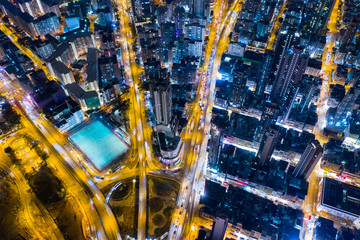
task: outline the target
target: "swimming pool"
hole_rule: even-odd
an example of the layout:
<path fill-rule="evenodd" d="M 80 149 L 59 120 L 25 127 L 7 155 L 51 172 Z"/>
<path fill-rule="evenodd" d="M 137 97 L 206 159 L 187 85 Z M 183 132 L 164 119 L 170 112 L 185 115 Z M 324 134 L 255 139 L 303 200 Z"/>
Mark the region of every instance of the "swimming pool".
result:
<path fill-rule="evenodd" d="M 98 120 L 96 120 L 91 122 L 83 128 L 77 132 L 70 136 L 70 138 L 78 147 L 82 152 L 86 154 L 89 159 L 93 162 L 98 169 L 102 169 L 104 167 L 110 162 L 123 153 L 127 150 L 127 146 L 116 136 L 101 122 Z"/>

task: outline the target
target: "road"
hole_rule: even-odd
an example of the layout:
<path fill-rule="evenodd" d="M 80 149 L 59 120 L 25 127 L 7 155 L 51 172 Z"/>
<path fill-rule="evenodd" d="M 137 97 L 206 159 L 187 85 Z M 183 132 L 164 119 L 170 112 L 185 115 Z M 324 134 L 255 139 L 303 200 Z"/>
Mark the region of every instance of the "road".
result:
<path fill-rule="evenodd" d="M 234 26 L 243 2 L 238 0 L 233 2 L 228 11 L 223 15 L 223 2 L 218 1 L 215 3 L 219 12 L 214 11 L 214 19 L 210 29 L 208 45 L 206 47 L 204 66 L 200 79 L 199 86 L 195 103 L 200 103 L 194 105 L 189 118 L 189 126 L 184 139 L 184 156 L 186 156 L 186 164 L 184 176 L 177 199 L 176 207 L 169 233 L 168 239 L 183 239 L 189 237 L 192 231 L 197 228 L 192 227 L 192 219 L 199 209 L 199 200 L 203 187 L 203 180 L 202 171 L 206 163 L 207 157 L 206 147 L 208 138 L 206 133 L 209 132 L 214 95 L 216 79 L 221 60 L 222 54 L 227 48 L 229 40 L 228 37 Z"/>
<path fill-rule="evenodd" d="M 126 78 L 131 91 L 129 92 L 131 103 L 129 114 L 131 138 L 133 146 L 137 151 L 139 171 L 139 201 L 138 218 L 137 239 L 142 240 L 146 238 L 147 202 L 147 190 L 146 177 L 147 167 L 152 168 L 155 170 L 158 169 L 153 161 L 151 147 L 148 143 L 152 143 L 151 139 L 152 129 L 148 124 L 145 115 L 144 93 L 139 90 L 138 86 L 142 80 L 141 75 L 142 70 L 139 64 L 136 63 L 135 58 L 135 53 L 133 47 L 136 44 L 130 24 L 133 23 L 133 17 L 131 7 L 131 3 L 124 0 L 118 0 L 116 3 L 119 11 L 120 27 L 120 44 L 122 51 L 122 57 Z"/>
<path fill-rule="evenodd" d="M 318 121 L 314 129 L 315 136 L 318 141 L 323 144 L 327 142 L 327 140 L 323 135 L 323 131 L 326 126 L 326 114 L 329 107 L 327 104 L 329 92 L 329 86 L 331 82 L 331 75 L 336 66 L 333 62 L 332 58 L 327 56 L 331 55 L 331 53 L 336 41 L 336 35 L 338 31 L 336 18 L 338 17 L 338 12 L 339 0 L 336 0 L 329 19 L 328 27 L 329 31 L 326 37 L 326 42 L 323 53 L 322 64 L 322 75 L 323 80 L 317 104 Z M 308 192 L 303 205 L 304 219 L 304 223 L 300 235 L 301 239 L 309 240 L 313 238 L 313 233 L 315 221 L 314 220 L 319 214 L 316 209 L 319 191 L 320 191 L 319 186 L 321 178 L 318 174 L 320 166 L 318 164 L 310 176 Z M 331 219 L 331 215 L 326 217 Z M 313 219 L 309 220 L 310 215 Z"/>
<path fill-rule="evenodd" d="M 52 163 L 66 185 L 70 186 L 72 192 L 76 192 L 84 210 L 89 217 L 93 231 L 97 238 L 121 239 L 120 232 L 116 219 L 104 197 L 98 189 L 127 177 L 139 175 L 139 201 L 137 239 L 146 239 L 147 199 L 147 173 L 161 169 L 161 167 L 152 155 L 151 146 L 151 138 L 152 130 L 147 121 L 145 114 L 144 94 L 138 87 L 142 80 L 141 76 L 142 66 L 136 63 L 134 46 L 136 37 L 130 26 L 133 21 L 131 3 L 125 0 L 113 0 L 118 7 L 119 27 L 119 42 L 122 52 L 122 62 L 125 72 L 126 81 L 130 87 L 129 97 L 131 101 L 130 108 L 127 112 L 130 123 L 132 150 L 137 156 L 134 160 L 138 167 L 135 169 L 123 168 L 120 174 L 116 173 L 106 176 L 104 180 L 95 183 L 93 177 L 97 174 L 90 168 L 85 172 L 79 167 L 82 163 L 80 154 L 71 147 L 67 139 L 53 127 L 49 121 L 28 111 L 21 102 L 24 96 L 17 98 L 19 103 L 17 105 L 23 116 L 25 125 L 44 142 L 54 156 Z M 203 172 L 207 159 L 207 148 L 208 135 L 211 125 L 211 116 L 214 100 L 215 84 L 223 52 L 227 49 L 229 41 L 228 37 L 233 28 L 242 5 L 242 0 L 235 0 L 226 12 L 224 0 L 215 0 L 213 19 L 211 24 L 208 43 L 205 48 L 204 66 L 201 72 L 197 94 L 189 115 L 189 123 L 183 135 L 184 145 L 183 155 L 184 174 L 176 204 L 176 209 L 169 232 L 168 239 L 191 239 L 197 229 L 196 222 L 192 221 L 198 212 L 200 195 L 202 194 L 205 174 Z M 324 52 L 323 67 L 324 78 L 318 102 L 318 111 L 319 119 L 314 131 L 318 140 L 322 143 L 327 142 L 322 133 L 326 123 L 327 102 L 332 72 L 336 66 L 332 61 L 326 57 L 335 45 L 336 21 L 339 0 L 337 0 L 329 21 L 329 32 Z M 50 79 L 54 79 L 45 65 L 32 51 L 18 43 L 18 37 L 1 22 L 0 29 L 6 34 L 19 49 L 33 61 L 37 68 L 42 68 Z M 315 214 L 316 198 L 318 191 L 319 176 L 314 176 L 309 185 L 309 193 L 303 208 L 306 217 Z M 282 24 L 278 21 L 286 9 L 286 0 L 285 0 L 276 15 L 267 44 L 266 49 L 272 49 L 276 38 L 276 33 Z M 305 239 L 312 239 L 313 221 L 304 223 L 303 234 Z M 250 192 L 264 197 L 262 193 L 256 189 L 252 189 Z M 229 180 L 231 184 L 237 185 L 235 181 Z M 273 201 L 276 196 L 270 196 Z"/>

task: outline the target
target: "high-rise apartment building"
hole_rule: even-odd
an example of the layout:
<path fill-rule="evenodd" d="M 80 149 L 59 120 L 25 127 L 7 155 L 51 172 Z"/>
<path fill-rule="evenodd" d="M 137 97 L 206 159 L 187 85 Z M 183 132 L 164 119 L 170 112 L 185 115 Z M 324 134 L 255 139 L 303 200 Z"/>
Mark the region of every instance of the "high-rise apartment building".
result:
<path fill-rule="evenodd" d="M 96 48 L 90 48 L 88 49 L 87 60 L 87 64 L 88 62 L 87 68 L 86 75 L 87 73 L 86 83 L 87 81 L 87 86 L 91 91 L 95 91 L 99 92 L 99 88 L 98 84 L 99 78 L 99 72 L 98 57 L 98 53 Z"/>
<path fill-rule="evenodd" d="M 154 86 L 153 91 L 153 102 L 155 114 L 155 119 L 157 124 L 160 125 L 166 125 L 170 123 L 172 114 L 172 97 L 171 95 L 172 93 L 170 84 L 167 82 L 159 82 L 161 83 L 156 83 L 156 86 Z"/>
<path fill-rule="evenodd" d="M 268 55 L 265 55 L 262 63 L 262 67 L 260 71 L 260 74 L 259 79 L 257 82 L 255 92 L 256 96 L 261 97 L 264 95 L 265 88 L 269 81 L 269 72 L 271 67 L 272 59 L 273 59 L 271 55 L 270 54 L 266 54 Z"/>
<path fill-rule="evenodd" d="M 257 156 L 259 157 L 259 161 L 258 161 L 260 165 L 264 165 L 265 163 L 271 159 L 271 156 L 275 148 L 279 132 L 278 131 L 277 127 L 274 125 L 269 128 L 269 129 L 265 131 L 265 134 L 260 145 L 259 152 L 258 150 Z"/>
<path fill-rule="evenodd" d="M 185 26 L 185 38 L 187 38 L 193 40 L 202 41 L 204 40 L 205 30 L 205 26 L 201 24 L 197 23 L 192 23 Z"/>
<path fill-rule="evenodd" d="M 262 114 L 260 121 L 255 131 L 254 136 L 254 145 L 258 145 L 261 143 L 264 136 L 265 130 L 273 124 L 275 124 L 276 121 L 279 114 L 279 109 L 277 105 L 278 104 L 272 103 L 265 105 L 265 109 Z"/>
<path fill-rule="evenodd" d="M 242 106 L 246 96 L 247 90 L 248 89 L 246 85 L 247 79 L 247 75 L 242 72 L 238 71 L 234 74 L 234 77 L 232 85 L 231 95 L 230 100 L 230 104 L 234 106 L 234 107 L 238 107 Z"/>
<path fill-rule="evenodd" d="M 309 143 L 301 157 L 294 170 L 293 174 L 298 178 L 302 178 L 306 180 L 310 175 L 313 170 L 320 159 L 322 155 L 323 151 L 323 149 L 318 141 L 314 141 L 314 142 Z"/>
<path fill-rule="evenodd" d="M 37 33 L 40 36 L 44 36 L 48 34 L 53 35 L 59 34 L 61 28 L 59 20 L 56 14 L 54 13 L 48 13 L 36 19 L 33 23 Z"/>
<path fill-rule="evenodd" d="M 308 54 L 304 53 L 304 49 L 300 48 L 293 48 L 288 50 L 281 60 L 281 63 L 277 72 L 271 95 L 272 99 L 283 98 L 287 93 L 289 89 L 290 84 L 297 84 L 301 81 L 303 73 L 304 73 L 307 66 L 308 60 Z"/>
<path fill-rule="evenodd" d="M 228 220 L 227 219 L 223 219 L 218 217 L 217 216 L 214 220 L 211 235 L 211 240 L 220 240 L 224 239 L 225 234 L 228 222 Z"/>
<path fill-rule="evenodd" d="M 205 9 L 205 1 L 203 0 L 192 0 L 192 12 L 195 17 L 202 18 L 204 17 Z"/>
<path fill-rule="evenodd" d="M 37 1 L 39 4 L 39 6 L 43 13 L 49 13 L 53 12 L 54 13 L 59 17 L 61 16 L 59 5 L 59 0 L 37 0 Z"/>
<path fill-rule="evenodd" d="M 35 0 L 21 0 L 17 2 L 20 9 L 22 12 L 26 12 L 32 16 L 32 17 L 36 17 L 41 15 L 42 14 L 41 5 L 40 7 L 39 1 Z"/>

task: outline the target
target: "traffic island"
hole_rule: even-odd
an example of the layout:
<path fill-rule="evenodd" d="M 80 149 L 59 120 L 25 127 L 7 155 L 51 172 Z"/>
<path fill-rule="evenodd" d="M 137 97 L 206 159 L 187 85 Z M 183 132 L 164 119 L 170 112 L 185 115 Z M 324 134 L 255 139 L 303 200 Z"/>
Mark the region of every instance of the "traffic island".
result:
<path fill-rule="evenodd" d="M 174 212 L 175 203 L 177 198 L 177 193 L 179 189 L 179 184 L 175 181 L 167 179 L 152 176 L 148 176 L 148 180 L 149 192 L 148 196 L 149 200 L 148 213 L 148 222 L 147 230 L 148 228 L 147 237 L 150 238 L 156 238 L 160 239 L 164 238 L 166 234 L 170 227 L 173 212 Z"/>
<path fill-rule="evenodd" d="M 62 234 L 65 240 L 76 239 L 82 240 L 85 239 L 83 235 L 84 230 L 82 228 L 86 220 L 83 218 L 83 214 L 80 210 L 81 206 L 75 202 L 72 198 L 74 198 L 73 196 L 67 195 L 66 198 L 61 201 L 54 204 L 48 206 L 47 208 L 49 212 Z"/>
<path fill-rule="evenodd" d="M 138 187 L 139 178 L 129 178 L 116 183 L 115 183 L 108 191 L 105 195 L 112 209 L 118 223 L 122 237 L 126 239 L 127 236 L 136 238 L 137 232 L 137 214 L 136 197 L 139 186 Z"/>

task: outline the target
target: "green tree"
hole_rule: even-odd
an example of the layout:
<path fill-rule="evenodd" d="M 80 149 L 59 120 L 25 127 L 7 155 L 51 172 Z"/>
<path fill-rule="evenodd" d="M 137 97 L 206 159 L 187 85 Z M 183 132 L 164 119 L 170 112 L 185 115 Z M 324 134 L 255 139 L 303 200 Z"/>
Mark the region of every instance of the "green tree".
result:
<path fill-rule="evenodd" d="M 15 151 L 10 147 L 8 147 L 4 149 L 4 152 L 7 153 L 13 164 L 18 165 L 20 163 L 20 159 L 16 157 Z"/>

